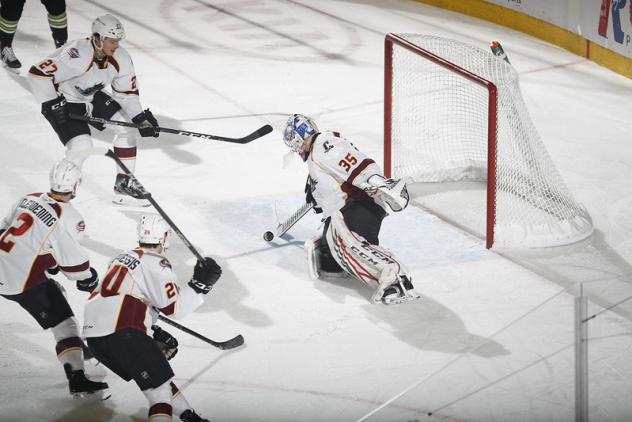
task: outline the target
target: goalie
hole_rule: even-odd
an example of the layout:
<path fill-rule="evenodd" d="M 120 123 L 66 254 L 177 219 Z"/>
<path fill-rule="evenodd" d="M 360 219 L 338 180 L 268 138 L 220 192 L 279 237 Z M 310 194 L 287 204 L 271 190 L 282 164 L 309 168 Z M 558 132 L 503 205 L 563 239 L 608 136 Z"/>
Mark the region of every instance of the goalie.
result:
<path fill-rule="evenodd" d="M 284 134 L 284 142 L 293 151 L 299 154 L 303 161 L 308 163 L 309 175 L 306 185 L 307 202 L 312 202 L 317 213 L 323 213 L 325 223 L 322 233 L 306 243 L 310 276 L 316 279 L 322 274 L 346 272 L 375 288 L 372 300 L 376 303 L 394 304 L 419 298 L 413 287 L 411 277 L 396 258 L 387 250 L 379 246 L 378 237 L 382 221 L 386 216 L 388 211 L 399 212 L 408 205 L 409 197 L 404 180 L 386 179 L 378 165 L 336 131 L 319 132 L 314 120 L 301 114 L 295 114 L 288 119 Z"/>

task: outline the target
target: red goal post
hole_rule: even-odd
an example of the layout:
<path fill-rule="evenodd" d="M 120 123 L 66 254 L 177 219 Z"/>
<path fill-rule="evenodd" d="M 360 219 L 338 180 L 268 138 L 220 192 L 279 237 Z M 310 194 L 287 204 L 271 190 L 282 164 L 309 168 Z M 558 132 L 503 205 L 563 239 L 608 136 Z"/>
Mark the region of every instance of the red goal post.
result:
<path fill-rule="evenodd" d="M 446 218 L 469 231 L 486 238 L 486 248 L 496 245 L 511 247 L 542 247 L 571 243 L 592 234 L 592 223 L 586 210 L 574 201 L 554 166 L 530 119 L 520 93 L 517 74 L 511 66 L 487 51 L 457 41 L 416 34 L 388 34 L 385 39 L 384 156 L 384 172 L 389 177 L 411 177 L 414 181 L 435 183 L 476 180 L 485 184 L 484 227 L 477 221 L 457 222 L 459 216 Z M 450 200 L 458 207 L 459 198 Z M 423 206 L 433 211 L 433 204 Z"/>

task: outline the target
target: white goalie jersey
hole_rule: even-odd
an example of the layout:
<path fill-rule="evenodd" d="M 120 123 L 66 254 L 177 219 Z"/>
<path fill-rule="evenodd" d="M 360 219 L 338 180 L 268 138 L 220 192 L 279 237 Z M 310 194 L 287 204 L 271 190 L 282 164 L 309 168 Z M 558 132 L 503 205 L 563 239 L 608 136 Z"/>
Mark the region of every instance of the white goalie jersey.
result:
<path fill-rule="evenodd" d="M 180 288 L 177 283 L 177 277 L 168 260 L 162 255 L 140 248 L 120 253 L 110 264 L 108 270 L 96 290 L 92 292 L 85 307 L 83 333 L 84 337 L 101 337 L 126 328 L 132 328 L 147 334 L 149 328 L 156 322 L 159 312 L 177 318 L 181 318 L 199 306 L 203 301 L 200 295 L 188 286 Z"/>
<path fill-rule="evenodd" d="M 323 210 L 324 219 L 328 217 L 351 200 L 359 200 L 374 201 L 360 186 L 366 186 L 369 177 L 376 174 L 382 175 L 382 171 L 374 161 L 356 148 L 346 139 L 337 132 L 324 132 L 316 135 L 311 145 L 307 161 L 311 182 L 312 194 L 319 207 Z"/>
<path fill-rule="evenodd" d="M 88 254 L 80 244 L 84 234 L 85 224 L 80 214 L 70 203 L 58 202 L 47 194 L 34 193 L 25 196 L 18 201 L 0 224 L 0 229 L 4 231 L 0 236 L 0 294 L 7 295 L 18 294 L 49 280 L 45 270 L 58 266 L 67 277 L 73 280 L 78 280 L 90 277 L 90 264 Z"/>
<path fill-rule="evenodd" d="M 111 87 L 113 96 L 130 118 L 142 112 L 134 67 L 131 57 L 125 49 L 119 46 L 112 57 L 106 57 L 102 60 L 96 60 L 95 51 L 90 39 L 86 38 L 73 41 L 58 49 L 45 59 L 31 67 L 28 73 L 33 93 L 40 103 L 52 100 L 62 93 L 68 102 L 77 103 L 91 103 L 94 93 L 107 86 Z"/>

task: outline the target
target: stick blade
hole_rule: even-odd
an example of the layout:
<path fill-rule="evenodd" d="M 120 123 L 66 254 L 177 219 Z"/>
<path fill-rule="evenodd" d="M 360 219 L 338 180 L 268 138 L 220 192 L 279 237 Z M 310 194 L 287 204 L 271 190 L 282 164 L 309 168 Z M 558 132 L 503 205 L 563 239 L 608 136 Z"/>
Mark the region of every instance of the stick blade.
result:
<path fill-rule="evenodd" d="M 219 349 L 224 350 L 229 350 L 240 346 L 244 344 L 244 339 L 242 335 L 240 334 L 233 338 L 224 342 L 219 342 L 216 344 Z"/>
<path fill-rule="evenodd" d="M 248 135 L 244 137 L 234 141 L 234 142 L 242 144 L 248 143 L 259 138 L 268 134 L 273 131 L 273 129 L 271 125 L 265 125 Z"/>

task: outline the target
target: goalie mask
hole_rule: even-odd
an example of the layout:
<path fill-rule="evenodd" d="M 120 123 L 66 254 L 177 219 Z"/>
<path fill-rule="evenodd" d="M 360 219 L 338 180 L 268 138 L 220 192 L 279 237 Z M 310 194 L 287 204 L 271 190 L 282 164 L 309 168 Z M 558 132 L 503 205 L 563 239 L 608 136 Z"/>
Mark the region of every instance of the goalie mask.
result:
<path fill-rule="evenodd" d="M 171 228 L 161 216 L 156 214 L 143 214 L 140 219 L 138 227 L 138 239 L 139 243 L 153 245 L 161 245 L 164 251 L 170 246 Z"/>
<path fill-rule="evenodd" d="M 286 145 L 293 151 L 300 154 L 303 158 L 303 146 L 306 139 L 318 133 L 318 129 L 313 119 L 304 115 L 299 114 L 295 114 L 290 116 L 286 124 L 283 138 Z"/>
<path fill-rule="evenodd" d="M 92 34 L 98 34 L 102 38 L 106 38 L 104 37 L 120 40 L 125 38 L 125 32 L 123 27 L 119 19 L 110 14 L 106 14 L 95 19 L 92 24 Z"/>
<path fill-rule="evenodd" d="M 70 161 L 64 158 L 54 164 L 49 174 L 50 187 L 52 192 L 63 194 L 72 193 L 73 198 L 76 194 L 76 191 L 81 182 L 81 171 L 77 165 Z"/>

